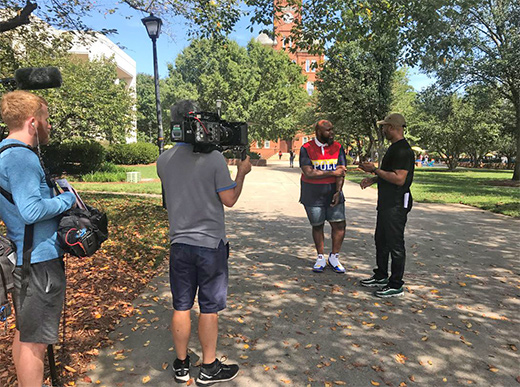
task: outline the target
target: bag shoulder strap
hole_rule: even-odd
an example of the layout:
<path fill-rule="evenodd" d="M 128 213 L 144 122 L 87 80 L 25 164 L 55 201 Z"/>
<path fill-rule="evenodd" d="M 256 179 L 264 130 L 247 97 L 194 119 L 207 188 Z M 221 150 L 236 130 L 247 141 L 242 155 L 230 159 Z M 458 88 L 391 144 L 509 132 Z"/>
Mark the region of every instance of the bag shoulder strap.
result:
<path fill-rule="evenodd" d="M 34 224 L 30 224 L 25 226 L 24 235 L 23 252 L 22 275 L 22 279 L 21 300 L 22 304 L 26 294 L 29 280 L 31 260 L 31 255 L 33 247 Z M 21 147 L 26 148 L 34 152 L 34 151 L 30 146 L 21 144 L 10 144 L 0 148 L 0 153 L 8 149 L 17 147 Z M 11 204 L 15 204 L 11 194 L 6 190 L 0 187 L 0 192 Z"/>

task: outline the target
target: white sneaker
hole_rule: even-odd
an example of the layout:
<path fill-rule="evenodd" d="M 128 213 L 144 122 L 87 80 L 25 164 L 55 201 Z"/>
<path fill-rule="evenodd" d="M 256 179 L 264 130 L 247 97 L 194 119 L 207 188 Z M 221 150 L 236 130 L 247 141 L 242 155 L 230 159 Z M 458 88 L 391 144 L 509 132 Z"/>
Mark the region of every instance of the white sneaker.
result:
<path fill-rule="evenodd" d="M 323 272 L 323 271 L 326 266 L 326 261 L 325 257 L 321 254 L 318 254 L 318 257 L 314 266 L 313 267 L 313 271 L 316 272 Z"/>
<path fill-rule="evenodd" d="M 339 261 L 338 256 L 338 254 L 336 254 L 330 253 L 330 254 L 328 258 L 328 262 L 329 264 L 336 273 L 345 273 L 345 269 Z"/>

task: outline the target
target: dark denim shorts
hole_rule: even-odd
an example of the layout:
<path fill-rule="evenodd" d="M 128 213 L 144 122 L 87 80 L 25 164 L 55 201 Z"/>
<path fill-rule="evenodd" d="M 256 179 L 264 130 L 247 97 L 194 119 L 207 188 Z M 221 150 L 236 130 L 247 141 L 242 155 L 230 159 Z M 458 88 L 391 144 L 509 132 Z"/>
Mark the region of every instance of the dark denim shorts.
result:
<path fill-rule="evenodd" d="M 58 342 L 59 325 L 64 303 L 66 283 L 63 258 L 59 258 L 39 263 L 31 264 L 28 286 L 25 298 L 22 303 L 21 297 L 22 275 L 22 266 L 17 266 L 13 274 L 15 287 L 13 297 L 16 319 L 16 327 L 20 332 L 20 342 L 53 344 Z"/>
<path fill-rule="evenodd" d="M 342 202 L 333 207 L 327 206 L 318 207 L 312 206 L 304 206 L 309 220 L 312 226 L 318 226 L 323 225 L 326 219 L 329 223 L 345 221 L 345 204 L 346 203 Z"/>
<path fill-rule="evenodd" d="M 180 311 L 190 310 L 193 306 L 196 293 L 198 288 L 198 301 L 201 313 L 216 313 L 226 308 L 228 281 L 228 268 L 229 246 L 222 241 L 216 249 L 177 243 L 171 244 L 170 257 L 170 283 L 174 309 Z"/>

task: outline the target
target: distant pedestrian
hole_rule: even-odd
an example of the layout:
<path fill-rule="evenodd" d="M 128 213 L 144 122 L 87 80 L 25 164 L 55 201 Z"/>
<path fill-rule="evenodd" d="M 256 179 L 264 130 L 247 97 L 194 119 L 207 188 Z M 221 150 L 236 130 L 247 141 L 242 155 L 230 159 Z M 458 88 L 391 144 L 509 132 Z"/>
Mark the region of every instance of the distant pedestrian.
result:
<path fill-rule="evenodd" d="M 290 150 L 290 154 L 289 152 L 290 157 L 289 159 L 290 163 L 290 167 L 292 168 L 294 167 L 294 163 L 295 155 L 293 151 L 294 150 Z"/>
<path fill-rule="evenodd" d="M 339 261 L 338 257 L 344 238 L 346 228 L 344 197 L 342 191 L 346 166 L 346 158 L 344 149 L 339 143 L 334 141 L 333 125 L 329 121 L 321 120 L 315 126 L 316 138 L 306 143 L 301 147 L 299 159 L 302 171 L 301 182 L 301 192 L 300 201 L 304 206 L 309 220 L 312 226 L 312 233 L 317 253 L 317 259 L 313 268 L 313 272 L 323 272 L 328 262 L 334 271 L 342 274 L 346 271 Z M 330 223 L 332 230 L 332 250 L 327 260 L 324 255 L 324 225 L 326 219 Z"/>
<path fill-rule="evenodd" d="M 283 154 L 281 150 L 279 150 L 278 155 L 279 156 L 279 160 L 281 160 L 282 154 Z"/>
<path fill-rule="evenodd" d="M 378 186 L 377 220 L 375 235 L 377 267 L 374 271 L 374 275 L 369 278 L 361 280 L 361 285 L 369 287 L 383 286 L 380 290 L 375 290 L 375 296 L 384 298 L 404 295 L 403 284 L 403 278 L 405 266 L 405 251 L 404 232 L 408 213 L 412 207 L 412 197 L 410 192 L 414 171 L 414 154 L 404 135 L 405 119 L 401 114 L 395 113 L 387 116 L 376 124 L 382 126 L 383 135 L 392 143 L 382 161 L 381 168 L 376 168 L 372 162 L 360 164 L 360 168 L 366 172 L 375 173 L 375 177 L 363 179 L 360 184 L 362 190 L 377 182 Z M 389 254 L 391 258 L 391 275 L 388 279 L 388 266 Z"/>

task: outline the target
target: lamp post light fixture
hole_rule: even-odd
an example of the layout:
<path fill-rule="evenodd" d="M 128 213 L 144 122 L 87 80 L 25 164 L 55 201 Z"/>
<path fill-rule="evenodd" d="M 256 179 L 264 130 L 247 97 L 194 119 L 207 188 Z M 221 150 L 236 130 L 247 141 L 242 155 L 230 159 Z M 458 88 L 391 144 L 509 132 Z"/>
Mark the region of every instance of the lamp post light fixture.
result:
<path fill-rule="evenodd" d="M 217 99 L 216 102 L 217 113 L 219 118 L 221 117 L 221 113 L 222 101 L 221 99 Z"/>
<path fill-rule="evenodd" d="M 159 154 L 162 154 L 164 150 L 164 135 L 162 123 L 162 116 L 160 99 L 159 78 L 158 69 L 157 52 L 156 41 L 160 34 L 162 24 L 162 20 L 151 13 L 150 16 L 146 17 L 141 20 L 145 26 L 147 30 L 149 36 L 152 41 L 153 51 L 154 77 L 155 87 L 156 107 L 158 126 L 158 140 Z"/>

